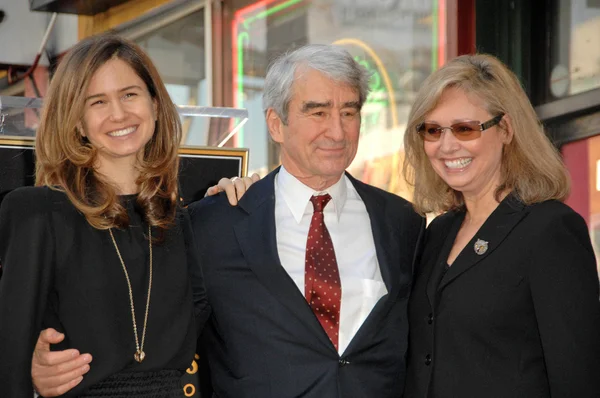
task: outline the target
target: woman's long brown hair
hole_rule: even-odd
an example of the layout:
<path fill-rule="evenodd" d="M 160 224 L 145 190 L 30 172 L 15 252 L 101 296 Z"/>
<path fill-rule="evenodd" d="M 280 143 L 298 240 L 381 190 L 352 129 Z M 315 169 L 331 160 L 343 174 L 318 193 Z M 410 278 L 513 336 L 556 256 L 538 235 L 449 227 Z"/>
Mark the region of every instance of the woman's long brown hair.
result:
<path fill-rule="evenodd" d="M 182 135 L 179 115 L 155 67 L 148 56 L 134 43 L 113 34 L 102 34 L 85 39 L 73 47 L 61 61 L 48 90 L 36 139 L 36 185 L 41 185 L 64 191 L 72 203 L 86 218 L 91 225 L 97 229 L 124 228 L 130 224 L 126 209 L 120 204 L 115 187 L 94 169 L 98 151 L 77 131 L 84 114 L 85 98 L 89 82 L 96 71 L 109 60 L 117 58 L 127 63 L 144 82 L 157 107 L 155 133 L 144 149 L 143 158 L 138 166 L 140 173 L 137 182 L 139 189 L 137 201 L 148 223 L 163 230 L 167 229 L 173 222 L 178 204 L 178 150 Z"/>

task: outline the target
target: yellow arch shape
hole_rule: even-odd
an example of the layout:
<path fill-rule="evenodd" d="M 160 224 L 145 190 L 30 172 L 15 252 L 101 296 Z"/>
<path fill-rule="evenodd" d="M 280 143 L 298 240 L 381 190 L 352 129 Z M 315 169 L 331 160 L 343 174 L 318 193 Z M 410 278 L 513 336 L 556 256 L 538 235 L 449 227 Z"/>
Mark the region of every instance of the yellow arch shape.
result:
<path fill-rule="evenodd" d="M 390 103 L 392 122 L 393 127 L 397 127 L 398 123 L 396 103 L 394 92 L 389 76 L 386 69 L 378 55 L 374 51 L 371 47 L 370 47 L 364 42 L 358 39 L 350 38 L 342 38 L 332 43 L 335 45 L 355 45 L 366 51 L 369 55 L 375 62 L 382 74 L 383 79 L 390 98 Z"/>
<path fill-rule="evenodd" d="M 383 77 L 385 86 L 389 94 L 392 122 L 392 127 L 398 127 L 398 121 L 396 103 L 394 92 L 387 70 L 379 57 L 374 51 L 374 50 L 361 40 L 352 38 L 344 38 L 338 40 L 333 43 L 335 45 L 356 45 L 368 53 L 375 62 Z M 390 183 L 388 189 L 392 192 L 398 192 L 400 189 L 399 173 L 392 173 Z M 400 166 L 400 153 L 396 152 L 393 156 L 392 161 L 392 170 L 398 170 Z"/>

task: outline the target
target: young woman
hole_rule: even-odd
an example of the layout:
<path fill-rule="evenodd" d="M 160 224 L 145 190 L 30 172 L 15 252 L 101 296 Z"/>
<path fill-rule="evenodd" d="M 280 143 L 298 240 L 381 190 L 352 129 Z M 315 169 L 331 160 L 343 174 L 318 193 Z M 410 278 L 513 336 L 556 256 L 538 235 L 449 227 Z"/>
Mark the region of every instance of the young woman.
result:
<path fill-rule="evenodd" d="M 51 327 L 65 334 L 65 340 L 54 348 L 58 350 L 74 347 L 93 356 L 94 366 L 68 396 L 181 397 L 180 375 L 193 361 L 198 332 L 209 313 L 200 269 L 197 261 L 187 213 L 180 207 L 177 182 L 178 164 L 177 152 L 181 136 L 181 128 L 177 111 L 150 59 L 135 44 L 113 35 L 100 35 L 79 42 L 62 60 L 51 83 L 36 140 L 37 187 L 15 190 L 5 197 L 0 208 L 0 258 L 4 271 L 0 284 L 0 392 L 6 397 L 24 397 L 32 395 L 31 360 L 39 330 Z"/>

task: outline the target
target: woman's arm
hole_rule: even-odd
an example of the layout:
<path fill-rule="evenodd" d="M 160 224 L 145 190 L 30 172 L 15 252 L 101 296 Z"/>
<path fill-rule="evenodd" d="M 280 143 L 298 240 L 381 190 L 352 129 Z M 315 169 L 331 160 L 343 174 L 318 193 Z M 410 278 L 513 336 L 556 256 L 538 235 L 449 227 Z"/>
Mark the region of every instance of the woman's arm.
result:
<path fill-rule="evenodd" d="M 31 368 L 32 355 L 46 307 L 46 301 L 53 277 L 54 242 L 49 199 L 45 188 L 22 188 L 9 193 L 4 199 L 0 207 L 0 259 L 3 269 L 3 274 L 0 283 L 0 351 L 2 355 L 0 362 L 0 389 L 3 397 L 27 397 L 32 395 Z"/>
<path fill-rule="evenodd" d="M 531 291 L 543 349 L 551 394 L 553 398 L 567 397 L 590 398 L 600 397 L 600 317 L 599 284 L 595 258 L 586 224 L 580 216 L 569 209 L 569 211 L 558 211 L 541 231 L 531 250 L 536 253 L 532 258 L 530 278 Z"/>

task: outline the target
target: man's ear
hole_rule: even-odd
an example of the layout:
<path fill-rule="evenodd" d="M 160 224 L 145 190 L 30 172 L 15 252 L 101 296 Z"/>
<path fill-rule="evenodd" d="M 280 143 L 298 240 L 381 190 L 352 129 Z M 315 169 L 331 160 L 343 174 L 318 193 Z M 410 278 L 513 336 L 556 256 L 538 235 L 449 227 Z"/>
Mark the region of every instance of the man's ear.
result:
<path fill-rule="evenodd" d="M 283 143 L 283 130 L 284 124 L 273 108 L 268 108 L 266 115 L 266 121 L 270 136 L 275 142 L 279 143 Z"/>
<path fill-rule="evenodd" d="M 514 135 L 514 131 L 512 125 L 512 121 L 510 115 L 506 114 L 503 117 L 502 121 L 505 128 L 503 130 L 502 128 L 503 143 L 507 145 L 512 141 Z"/>

